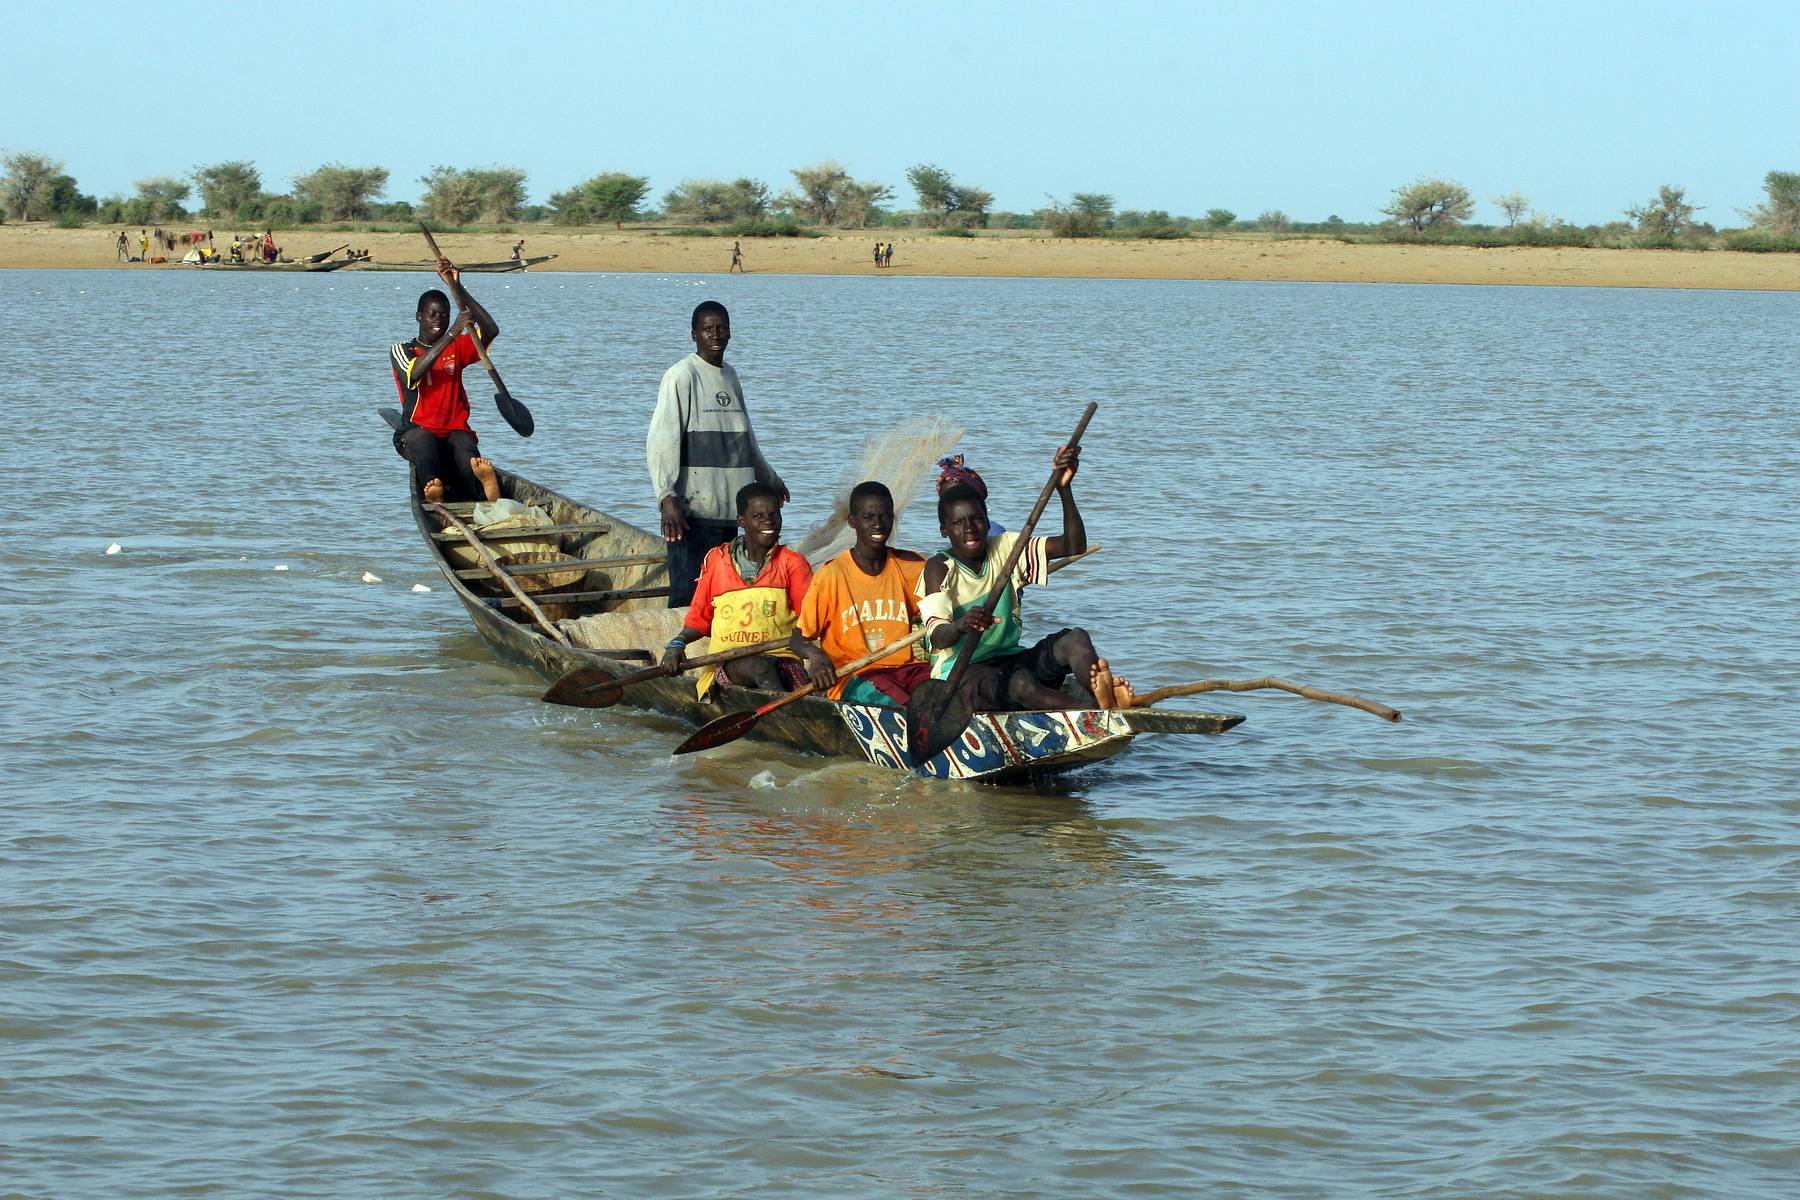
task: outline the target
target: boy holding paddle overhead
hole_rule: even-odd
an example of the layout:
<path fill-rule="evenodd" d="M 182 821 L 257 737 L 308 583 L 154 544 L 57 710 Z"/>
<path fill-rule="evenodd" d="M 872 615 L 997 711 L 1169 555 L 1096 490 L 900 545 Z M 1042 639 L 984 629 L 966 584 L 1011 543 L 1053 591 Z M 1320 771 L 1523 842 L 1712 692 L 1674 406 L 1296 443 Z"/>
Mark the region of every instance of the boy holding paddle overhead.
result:
<path fill-rule="evenodd" d="M 479 498 L 491 501 L 501 498 L 498 480 L 492 464 L 478 453 L 478 438 L 470 426 L 468 397 L 462 381 L 463 370 L 480 358 L 476 340 L 490 346 L 499 333 L 497 323 L 460 283 L 460 272 L 440 255 L 437 272 L 455 295 L 460 312 L 454 322 L 450 317 L 450 301 L 443 291 L 432 288 L 421 295 L 415 314 L 419 336 L 391 347 L 392 371 L 401 397 L 403 423 L 393 436 L 395 451 L 415 466 L 423 498 L 428 503 Z"/>
<path fill-rule="evenodd" d="M 890 490 L 878 481 L 858 483 L 849 496 L 847 523 L 855 534 L 855 545 L 819 569 L 805 597 L 790 645 L 803 661 L 811 681 L 832 698 L 865 705 L 903 706 L 915 686 L 929 675 L 929 668 L 904 646 L 849 675 L 839 677 L 838 668 L 903 640 L 920 620 L 916 589 L 926 561 L 918 553 L 888 547 L 894 523 L 894 503 Z"/>
<path fill-rule="evenodd" d="M 1072 495 L 1072 481 L 1079 467 L 1079 445 L 1059 448 L 1052 467 L 1061 471 L 1055 487 L 1063 510 L 1064 532 L 1055 537 L 1031 537 L 992 609 L 985 606 L 1020 534 L 1007 531 L 992 537 L 985 496 L 965 482 L 945 488 L 938 496 L 939 528 L 949 541 L 948 549 L 927 561 L 919 585 L 920 610 L 928 631 L 932 679 L 948 679 L 964 636 L 978 638 L 960 687 L 976 711 L 1013 711 L 1129 707 L 1133 696 L 1128 682 L 1114 680 L 1084 629 L 1064 629 L 1024 648 L 1021 643 L 1020 589 L 1048 581 L 1050 559 L 1083 553 L 1087 548 L 1085 526 Z"/>

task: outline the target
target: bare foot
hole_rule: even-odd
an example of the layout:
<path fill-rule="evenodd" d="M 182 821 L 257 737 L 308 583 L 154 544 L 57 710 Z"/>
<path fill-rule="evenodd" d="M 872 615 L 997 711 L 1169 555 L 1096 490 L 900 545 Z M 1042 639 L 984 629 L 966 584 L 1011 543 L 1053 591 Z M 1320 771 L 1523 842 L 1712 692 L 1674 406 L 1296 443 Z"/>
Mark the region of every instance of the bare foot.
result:
<path fill-rule="evenodd" d="M 501 498 L 500 488 L 496 472 L 491 462 L 483 457 L 476 456 L 470 459 L 470 470 L 482 485 L 485 499 L 490 502 L 495 501 Z"/>
<path fill-rule="evenodd" d="M 1095 697 L 1097 707 L 1107 709 L 1117 707 L 1113 678 L 1106 660 L 1100 658 L 1090 670 L 1090 689 Z"/>
<path fill-rule="evenodd" d="M 422 490 L 422 495 L 425 503 L 438 504 L 443 502 L 444 489 L 441 480 L 435 478 L 426 482 Z"/>
<path fill-rule="evenodd" d="M 1128 709 L 1135 706 L 1135 692 L 1130 682 L 1121 677 L 1114 677 L 1114 691 L 1117 702 L 1116 707 L 1120 709 Z"/>

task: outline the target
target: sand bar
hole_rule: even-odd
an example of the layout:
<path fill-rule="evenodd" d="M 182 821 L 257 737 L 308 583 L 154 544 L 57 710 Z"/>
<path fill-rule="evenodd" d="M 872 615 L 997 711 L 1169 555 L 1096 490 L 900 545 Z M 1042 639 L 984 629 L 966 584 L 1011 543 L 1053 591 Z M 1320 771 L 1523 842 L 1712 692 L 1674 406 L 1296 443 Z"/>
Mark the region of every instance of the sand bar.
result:
<path fill-rule="evenodd" d="M 1321 238 L 1278 240 L 1257 234 L 1159 241 L 1049 238 L 1015 230 L 959 239 L 921 231 L 868 231 L 821 237 L 740 239 L 749 274 L 1035 277 L 1582 286 L 1800 291 L 1800 254 L 1517 247 L 1486 249 L 1447 246 L 1359 245 Z M 446 253 L 458 261 L 502 260 L 519 237 L 526 239 L 526 254 L 558 256 L 535 270 L 722 274 L 730 264 L 731 237 L 672 236 L 649 229 L 609 230 L 522 226 L 517 234 L 446 234 L 439 237 Z M 117 227 L 93 226 L 72 230 L 34 223 L 0 225 L 0 268 L 112 268 L 136 270 L 188 270 L 177 263 L 120 265 L 114 252 Z M 285 254 L 299 258 L 350 241 L 382 261 L 411 261 L 424 256 L 418 234 L 299 229 L 276 234 Z M 895 244 L 892 266 L 877 269 L 872 252 L 878 238 Z M 214 227 L 220 248 L 229 243 L 230 230 Z"/>

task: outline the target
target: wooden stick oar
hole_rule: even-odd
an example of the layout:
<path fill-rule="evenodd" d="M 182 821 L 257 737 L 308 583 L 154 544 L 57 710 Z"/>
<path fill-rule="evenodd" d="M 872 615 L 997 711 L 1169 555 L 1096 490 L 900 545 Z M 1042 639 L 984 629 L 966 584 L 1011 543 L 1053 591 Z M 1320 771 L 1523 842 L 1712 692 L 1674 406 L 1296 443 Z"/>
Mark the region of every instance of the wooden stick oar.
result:
<path fill-rule="evenodd" d="M 1136 696 L 1132 707 L 1146 707 L 1169 698 L 1215 691 L 1239 692 L 1263 689 L 1283 690 L 1312 700 L 1345 705 L 1396 723 L 1402 721 L 1402 713 L 1386 705 L 1349 695 L 1333 692 L 1272 677 L 1262 677 L 1249 680 L 1207 680 L 1189 684 L 1167 686 Z"/>
<path fill-rule="evenodd" d="M 965 697 L 960 696 L 959 687 L 980 635 L 966 632 L 962 637 L 953 669 L 946 680 L 928 680 L 915 689 L 907 704 L 908 755 L 915 770 L 961 736 L 973 714 Z M 1063 473 L 1062 468 L 1054 468 L 1001 569 L 997 582 L 982 607 L 991 612 L 1012 584 L 1012 574 Z M 1097 403 L 1089 403 L 1066 445 L 1076 447 L 1097 409 Z"/>
<path fill-rule="evenodd" d="M 818 685 L 809 683 L 796 690 L 754 709 L 727 714 L 708 723 L 675 748 L 674 754 L 685 754 L 726 744 L 743 736 L 764 716 L 819 690 Z M 893 653 L 922 639 L 927 631 L 919 628 L 903 638 L 844 665 L 836 672 L 841 677 L 847 677 Z"/>
<path fill-rule="evenodd" d="M 472 339 L 475 343 L 479 359 L 487 371 L 496 389 L 495 399 L 497 410 L 506 422 L 522 437 L 530 437 L 534 431 L 535 425 L 532 415 L 525 405 L 512 397 L 488 356 L 481 339 L 478 335 Z M 420 228 L 435 258 L 443 261 L 447 261 L 431 233 L 424 223 L 420 222 Z"/>
<path fill-rule="evenodd" d="M 575 669 L 559 677 L 541 696 L 544 702 L 582 708 L 605 708 L 617 703 L 627 686 L 663 677 L 677 675 L 702 667 L 721 664 L 789 645 L 789 638 L 784 637 L 692 658 L 684 657 L 680 666 L 672 667 L 662 664 L 621 676 L 615 676 L 604 667 L 592 666 Z"/>
<path fill-rule="evenodd" d="M 482 542 L 477 534 L 442 504 L 426 503 L 424 508 L 441 516 L 461 533 L 493 576 L 521 603 L 536 622 L 552 639 L 565 646 L 570 645 L 568 638 L 550 621 L 540 607 L 506 572 L 490 549 Z"/>
<path fill-rule="evenodd" d="M 346 249 L 351 245 L 348 243 L 325 252 L 317 253 L 308 257 L 305 261 L 312 263 L 317 263 L 329 258 L 339 250 Z"/>

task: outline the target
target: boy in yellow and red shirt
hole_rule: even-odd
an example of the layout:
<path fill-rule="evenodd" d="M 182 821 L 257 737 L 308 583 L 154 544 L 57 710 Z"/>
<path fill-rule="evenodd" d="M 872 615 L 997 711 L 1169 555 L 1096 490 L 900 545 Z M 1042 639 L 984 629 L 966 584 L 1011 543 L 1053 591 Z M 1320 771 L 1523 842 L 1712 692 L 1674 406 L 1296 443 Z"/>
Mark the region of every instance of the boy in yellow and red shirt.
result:
<path fill-rule="evenodd" d="M 894 505 L 890 490 L 878 481 L 859 483 L 850 494 L 847 522 L 856 535 L 855 545 L 819 569 L 806 596 L 790 646 L 801 656 L 811 680 L 831 698 L 861 704 L 903 706 L 915 686 L 929 676 L 929 667 L 914 656 L 912 646 L 902 647 L 849 677 L 838 677 L 837 667 L 906 638 L 919 621 L 919 607 L 915 593 L 925 562 L 923 555 L 887 546 L 894 525 Z"/>
<path fill-rule="evenodd" d="M 780 493 L 760 480 L 741 487 L 736 497 L 740 535 L 708 552 L 683 627 L 666 646 L 663 663 L 679 671 L 688 643 L 709 636 L 711 651 L 727 650 L 791 635 L 813 575 L 804 557 L 779 543 L 782 524 Z M 696 684 L 699 695 L 704 698 L 721 672 L 729 683 L 771 691 L 788 691 L 807 682 L 794 650 L 783 648 L 703 669 Z"/>
<path fill-rule="evenodd" d="M 462 286 L 459 272 L 447 259 L 439 257 L 438 273 L 454 294 L 461 311 L 452 323 L 449 297 L 435 288 L 422 294 L 417 307 L 418 337 L 391 347 L 391 366 L 401 401 L 403 423 L 393 436 L 395 450 L 415 467 L 422 496 L 427 502 L 475 499 L 497 500 L 500 496 L 498 478 L 491 463 L 479 453 L 478 439 L 469 422 L 469 401 L 462 381 L 463 369 L 478 362 L 477 338 L 483 346 L 491 345 L 500 332 L 496 321 Z"/>

